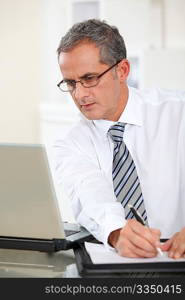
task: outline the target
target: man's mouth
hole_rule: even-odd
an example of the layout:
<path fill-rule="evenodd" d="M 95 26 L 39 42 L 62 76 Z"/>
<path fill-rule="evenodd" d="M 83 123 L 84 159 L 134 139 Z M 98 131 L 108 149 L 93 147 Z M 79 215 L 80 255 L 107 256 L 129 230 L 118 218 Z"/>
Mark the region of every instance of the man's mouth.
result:
<path fill-rule="evenodd" d="M 95 103 L 96 102 L 92 103 L 86 104 L 84 104 L 80 106 L 84 109 L 90 109 Z"/>

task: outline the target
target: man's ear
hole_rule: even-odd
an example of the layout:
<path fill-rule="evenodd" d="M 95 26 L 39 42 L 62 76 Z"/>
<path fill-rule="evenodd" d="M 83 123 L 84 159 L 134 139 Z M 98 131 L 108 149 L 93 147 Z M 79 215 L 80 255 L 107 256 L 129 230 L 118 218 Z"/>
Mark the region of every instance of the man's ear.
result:
<path fill-rule="evenodd" d="M 127 78 L 130 72 L 130 64 L 128 60 L 126 59 L 124 59 L 119 63 L 117 71 L 121 82 L 125 81 Z"/>

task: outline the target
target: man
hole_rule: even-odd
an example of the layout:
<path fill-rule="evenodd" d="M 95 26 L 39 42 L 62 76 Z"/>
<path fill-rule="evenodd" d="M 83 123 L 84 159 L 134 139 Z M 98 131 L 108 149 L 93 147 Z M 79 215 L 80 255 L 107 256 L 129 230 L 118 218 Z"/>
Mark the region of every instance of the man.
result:
<path fill-rule="evenodd" d="M 70 132 L 64 140 L 60 139 L 56 142 L 56 172 L 59 184 L 64 184 L 66 192 L 71 202 L 76 220 L 85 227 L 99 240 L 111 249 L 115 248 L 119 255 L 130 257 L 156 257 L 158 247 L 169 252 L 169 257 L 178 258 L 185 255 L 185 203 L 184 199 L 185 191 L 185 152 L 185 93 L 156 90 L 141 91 L 127 86 L 127 82 L 130 66 L 126 56 L 126 50 L 124 41 L 117 28 L 99 20 L 90 20 L 74 25 L 62 39 L 58 48 L 58 59 L 63 79 L 58 85 L 63 92 L 69 92 L 81 114 L 81 120 Z M 135 207 L 142 216 L 147 226 L 143 225 L 135 219 L 129 208 L 130 204 Z M 162 245 L 158 242 L 161 237 L 170 239 Z"/>

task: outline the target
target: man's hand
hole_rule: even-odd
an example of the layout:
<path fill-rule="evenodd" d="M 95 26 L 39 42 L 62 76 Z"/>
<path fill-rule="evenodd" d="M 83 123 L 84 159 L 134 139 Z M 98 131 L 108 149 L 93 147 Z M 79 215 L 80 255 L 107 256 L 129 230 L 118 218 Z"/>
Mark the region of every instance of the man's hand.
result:
<path fill-rule="evenodd" d="M 108 242 L 115 248 L 120 256 L 130 257 L 134 258 L 135 257 L 156 257 L 157 253 L 156 247 L 160 246 L 159 238 L 160 240 L 160 230 L 154 229 L 144 226 L 134 219 L 129 219 L 124 227 L 120 229 L 113 231 L 109 236 Z"/>
<path fill-rule="evenodd" d="M 169 253 L 168 252 L 169 257 L 173 258 L 177 258 L 176 259 L 181 257 L 185 257 L 185 227 L 181 229 L 181 231 L 174 234 L 173 237 L 163 244 L 160 248 L 164 251 L 168 251 Z"/>

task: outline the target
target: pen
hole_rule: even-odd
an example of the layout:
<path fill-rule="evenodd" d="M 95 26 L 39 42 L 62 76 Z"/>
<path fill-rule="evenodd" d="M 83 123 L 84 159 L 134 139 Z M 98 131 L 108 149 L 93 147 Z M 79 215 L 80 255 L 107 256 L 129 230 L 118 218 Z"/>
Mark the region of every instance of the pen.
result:
<path fill-rule="evenodd" d="M 138 222 L 139 222 L 143 225 L 145 226 L 146 225 L 142 217 L 136 209 L 130 204 L 128 204 L 128 206 Z M 163 253 L 162 250 L 158 247 L 156 247 L 157 250 L 161 257 L 162 255 L 163 257 Z"/>

